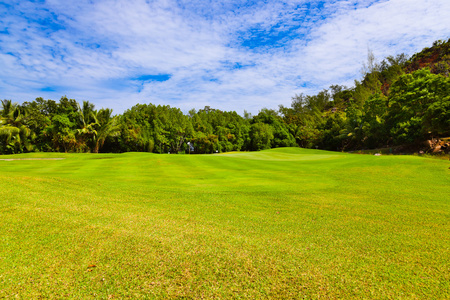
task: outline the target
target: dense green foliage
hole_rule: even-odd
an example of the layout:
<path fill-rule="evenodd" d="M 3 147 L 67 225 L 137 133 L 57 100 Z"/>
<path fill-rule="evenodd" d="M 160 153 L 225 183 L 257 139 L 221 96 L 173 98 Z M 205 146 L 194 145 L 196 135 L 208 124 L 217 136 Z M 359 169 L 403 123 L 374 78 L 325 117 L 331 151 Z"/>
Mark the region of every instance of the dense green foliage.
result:
<path fill-rule="evenodd" d="M 157 155 L 149 153 L 97 154 L 35 153 L 0 156 L 0 171 L 0 213 L 0 298 L 39 299 L 375 299 L 450 299 L 450 199 L 448 195 L 450 165 L 449 161 L 410 156 L 387 156 L 359 155 L 298 148 L 280 148 L 256 152 L 237 152 L 215 155 Z"/>
<path fill-rule="evenodd" d="M 393 146 L 408 143 L 418 143 L 430 138 L 450 135 L 450 41 L 436 41 L 432 47 L 425 49 L 408 60 L 404 54 L 388 57 L 378 64 L 371 52 L 363 69 L 364 75 L 362 81 L 356 81 L 353 88 L 335 85 L 314 95 L 297 95 L 293 97 L 291 107 L 280 106 L 278 110 L 263 109 L 253 117 L 246 113 L 243 117 L 234 112 L 222 111 L 207 107 L 198 111 L 193 110 L 185 115 L 179 108 L 149 104 L 137 104 L 120 115 L 113 117 L 111 109 L 96 110 L 93 104 L 84 101 L 82 107 L 73 99 L 61 98 L 59 102 L 38 98 L 34 101 L 19 105 L 7 100 L 2 101 L 0 124 L 0 152 L 5 154 L 40 151 L 81 152 L 116 152 L 139 151 L 159 153 L 205 153 L 258 150 L 298 145 L 302 147 L 314 147 L 330 150 L 345 150 Z"/>

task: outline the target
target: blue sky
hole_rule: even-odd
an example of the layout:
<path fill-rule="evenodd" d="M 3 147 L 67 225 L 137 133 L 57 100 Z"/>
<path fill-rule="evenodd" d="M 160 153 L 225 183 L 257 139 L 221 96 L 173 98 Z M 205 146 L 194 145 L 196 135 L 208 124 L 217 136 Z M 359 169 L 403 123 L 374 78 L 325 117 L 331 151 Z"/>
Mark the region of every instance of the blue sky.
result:
<path fill-rule="evenodd" d="M 246 110 L 255 114 L 262 108 L 277 108 L 279 104 L 290 106 L 292 96 L 300 93 L 313 94 L 333 84 L 352 86 L 355 79 L 361 79 L 360 71 L 370 48 L 379 60 L 387 56 L 401 53 L 412 54 L 432 44 L 436 39 L 448 39 L 450 35 L 450 1 L 446 0 L 283 1 L 273 0 L 231 0 L 219 1 L 197 0 L 87 0 L 11 1 L 0 1 L 0 99 L 10 99 L 16 102 L 30 101 L 38 97 L 56 100 L 65 95 L 80 101 L 87 100 L 95 104 L 97 108 L 108 107 L 118 114 L 138 103 L 164 104 L 181 108 L 185 112 L 193 108 L 200 109 L 207 105 L 223 110 L 234 110 L 241 114 Z"/>

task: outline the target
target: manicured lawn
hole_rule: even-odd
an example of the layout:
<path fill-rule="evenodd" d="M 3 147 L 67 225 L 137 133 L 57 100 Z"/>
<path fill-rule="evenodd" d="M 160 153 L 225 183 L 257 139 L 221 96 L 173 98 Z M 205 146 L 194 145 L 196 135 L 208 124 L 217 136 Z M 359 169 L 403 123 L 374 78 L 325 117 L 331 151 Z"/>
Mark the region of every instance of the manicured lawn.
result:
<path fill-rule="evenodd" d="M 272 298 L 289 299 L 344 298 L 450 299 L 450 162 L 411 156 L 381 156 L 346 154 L 314 150 L 287 148 L 251 153 L 235 153 L 212 155 L 159 155 L 144 153 L 109 154 L 77 154 L 45 153 L 4 156 L 0 159 L 22 158 L 14 161 L 0 161 L 0 298 L 100 298 L 214 298 L 219 299 L 240 298 L 251 299 Z M 61 160 L 23 160 L 23 158 L 65 158 Z"/>

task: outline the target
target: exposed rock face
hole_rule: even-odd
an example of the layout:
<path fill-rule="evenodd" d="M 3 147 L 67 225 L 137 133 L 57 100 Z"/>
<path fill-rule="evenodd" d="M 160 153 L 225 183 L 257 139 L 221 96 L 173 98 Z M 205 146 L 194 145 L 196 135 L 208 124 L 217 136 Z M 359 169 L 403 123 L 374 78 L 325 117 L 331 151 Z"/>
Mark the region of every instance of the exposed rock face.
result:
<path fill-rule="evenodd" d="M 432 151 L 434 153 L 438 153 L 442 152 L 441 147 L 440 145 L 436 145 Z"/>
<path fill-rule="evenodd" d="M 431 139 L 433 140 L 428 140 L 424 143 L 427 151 L 426 152 L 436 153 L 440 153 L 444 152 L 445 153 L 449 153 L 450 149 L 450 141 L 443 140 L 437 139 Z"/>
<path fill-rule="evenodd" d="M 430 149 L 432 149 L 434 145 L 433 140 L 428 140 L 424 142 L 424 145 L 428 147 Z"/>

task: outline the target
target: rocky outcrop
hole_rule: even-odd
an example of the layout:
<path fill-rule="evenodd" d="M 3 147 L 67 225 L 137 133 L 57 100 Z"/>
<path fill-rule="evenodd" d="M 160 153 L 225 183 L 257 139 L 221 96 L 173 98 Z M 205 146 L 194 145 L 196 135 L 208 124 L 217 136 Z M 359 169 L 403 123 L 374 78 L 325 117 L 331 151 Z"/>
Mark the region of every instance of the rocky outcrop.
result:
<path fill-rule="evenodd" d="M 450 152 L 450 143 L 449 139 L 430 139 L 432 140 L 427 140 L 424 144 L 426 152 L 429 153 L 446 153 L 446 154 Z"/>

